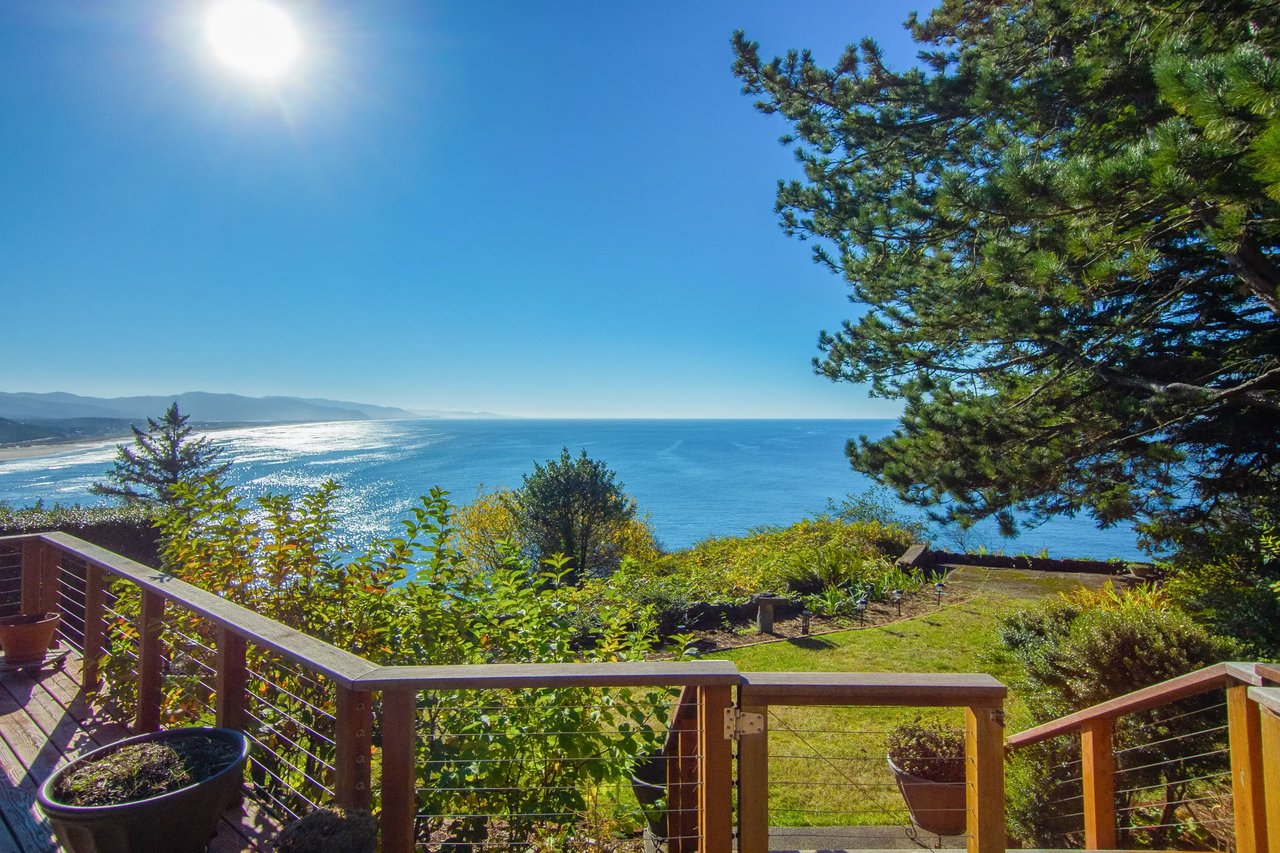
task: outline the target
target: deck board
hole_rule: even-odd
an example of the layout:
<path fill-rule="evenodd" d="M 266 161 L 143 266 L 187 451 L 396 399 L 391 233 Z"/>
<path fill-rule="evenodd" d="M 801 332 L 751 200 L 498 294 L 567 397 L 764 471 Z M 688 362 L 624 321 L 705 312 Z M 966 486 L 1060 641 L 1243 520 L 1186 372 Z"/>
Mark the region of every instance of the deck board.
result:
<path fill-rule="evenodd" d="M 35 804 L 35 791 L 56 769 L 77 756 L 129 735 L 128 729 L 86 700 L 79 688 L 80 659 L 73 654 L 62 671 L 42 672 L 31 678 L 24 673 L 0 673 L 0 850 L 16 850 L 25 853 L 52 853 L 59 850 L 47 821 L 41 816 Z M 278 827 L 253 801 L 248 799 L 227 813 L 219 823 L 217 835 L 210 845 L 210 853 L 266 850 Z"/>

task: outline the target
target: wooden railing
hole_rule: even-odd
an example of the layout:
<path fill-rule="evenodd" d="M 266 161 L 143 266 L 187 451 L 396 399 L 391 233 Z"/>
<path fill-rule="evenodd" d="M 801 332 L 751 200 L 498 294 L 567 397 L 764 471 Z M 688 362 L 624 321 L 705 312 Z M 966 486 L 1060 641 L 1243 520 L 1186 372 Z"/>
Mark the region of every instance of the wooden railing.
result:
<path fill-rule="evenodd" d="M 1215 691 L 1225 691 L 1230 779 L 1234 816 L 1235 850 L 1239 853 L 1274 853 L 1280 843 L 1280 831 L 1267 825 L 1270 820 L 1274 826 L 1280 817 L 1268 816 L 1280 809 L 1280 779 L 1275 766 L 1280 758 L 1280 727 L 1271 711 L 1262 711 L 1277 691 L 1263 686 L 1275 682 L 1280 671 L 1261 663 L 1220 663 L 1125 695 L 1010 736 L 1006 743 L 1011 752 L 1063 735 L 1079 736 L 1083 808 L 1084 848 L 1091 850 L 1115 849 L 1117 845 L 1116 774 L 1113 739 L 1119 718 L 1167 706 Z M 1272 742 L 1271 750 L 1277 757 L 1268 761 L 1263 752 L 1264 728 Z"/>
<path fill-rule="evenodd" d="M 769 853 L 769 763 L 768 721 L 771 707 L 796 706 L 958 707 L 965 709 L 966 843 L 968 853 L 1003 853 L 1006 845 L 1004 803 L 1004 704 L 1007 688 L 988 674 L 830 673 L 742 673 L 737 707 L 741 714 L 757 714 L 749 734 L 742 734 L 739 743 L 738 853 Z"/>
<path fill-rule="evenodd" d="M 1249 686 L 1247 694 L 1249 699 L 1256 703 L 1260 710 L 1260 730 L 1263 788 L 1270 795 L 1265 798 L 1265 828 L 1266 838 L 1272 853 L 1280 846 L 1280 687 L 1263 687 Z M 1264 681 L 1269 684 L 1280 684 L 1280 667 L 1259 665 L 1258 670 Z"/>
<path fill-rule="evenodd" d="M 24 612 L 62 611 L 72 627 L 64 637 L 83 651 L 83 686 L 91 691 L 99 686 L 109 615 L 118 622 L 120 615 L 108 607 L 108 585 L 121 580 L 138 590 L 136 661 L 132 671 L 136 693 L 132 725 L 139 733 L 160 727 L 166 660 L 164 637 L 174 619 L 195 617 L 213 628 L 211 708 L 217 724 L 246 730 L 252 721 L 252 673 L 246 662 L 255 651 L 266 651 L 290 663 L 309 678 L 333 685 L 332 767 L 325 758 L 296 770 L 343 807 L 378 807 L 382 851 L 404 853 L 414 849 L 418 797 L 416 760 L 421 698 L 445 691 L 509 691 L 662 687 L 683 690 L 671 720 L 674 767 L 673 807 L 686 833 L 672 840 L 671 850 L 729 853 L 733 845 L 733 743 L 726 726 L 738 709 L 783 704 L 959 705 L 970 709 L 970 837 L 973 852 L 991 853 L 1004 847 L 1000 725 L 1004 688 L 988 676 L 884 676 L 788 674 L 742 674 L 728 661 L 454 666 L 380 666 L 171 577 L 66 534 L 50 533 L 0 538 L 0 551 L 17 549 L 21 555 L 20 604 Z M 761 824 L 761 801 L 767 794 L 767 760 L 757 740 L 742 739 L 739 774 L 742 802 L 739 831 L 743 850 L 767 850 L 768 827 Z M 75 582 L 66 582 L 68 561 L 76 563 Z M 382 735 L 375 763 L 375 731 Z"/>

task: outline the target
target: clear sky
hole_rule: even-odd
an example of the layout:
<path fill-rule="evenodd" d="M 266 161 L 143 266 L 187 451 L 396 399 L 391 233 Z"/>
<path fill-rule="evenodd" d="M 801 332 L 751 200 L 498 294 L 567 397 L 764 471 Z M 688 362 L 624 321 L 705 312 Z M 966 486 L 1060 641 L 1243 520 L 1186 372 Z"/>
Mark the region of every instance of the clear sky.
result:
<path fill-rule="evenodd" d="M 894 65 L 913 62 L 915 51 L 901 25 L 909 10 L 929 3 L 708 0 L 645 2 L 502 2 L 479 0 L 279 0 L 294 21 L 301 47 L 297 62 L 274 83 L 239 75 L 215 57 L 204 26 L 211 2 L 42 0 L 0 3 L 0 302 L 4 312 L 0 391 L 64 391 L 103 396 L 198 390 L 328 397 L 417 408 L 479 410 L 514 415 L 588 417 L 893 417 L 899 405 L 812 375 L 817 333 L 852 314 L 843 283 L 811 262 L 807 244 L 783 236 L 772 211 L 775 180 L 798 174 L 792 155 L 776 142 L 784 123 L 756 112 L 730 72 L 729 34 L 741 27 L 770 55 L 807 46 L 826 64 L 861 35 L 877 37 Z"/>

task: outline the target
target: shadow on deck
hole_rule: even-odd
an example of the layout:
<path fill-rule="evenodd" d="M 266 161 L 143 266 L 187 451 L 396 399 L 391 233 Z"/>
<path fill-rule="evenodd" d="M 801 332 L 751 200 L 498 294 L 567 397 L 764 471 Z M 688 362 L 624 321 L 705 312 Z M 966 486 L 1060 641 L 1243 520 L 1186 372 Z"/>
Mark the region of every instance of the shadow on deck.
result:
<path fill-rule="evenodd" d="M 61 670 L 45 670 L 31 676 L 23 672 L 0 672 L 0 849 L 36 853 L 60 850 L 50 827 L 35 805 L 36 791 L 53 772 L 77 756 L 130 735 L 128 729 L 88 703 L 79 689 L 81 657 L 73 652 Z M 211 853 L 266 850 L 278 827 L 247 798 L 242 806 L 227 812 L 219 823 L 217 835 L 210 845 Z"/>

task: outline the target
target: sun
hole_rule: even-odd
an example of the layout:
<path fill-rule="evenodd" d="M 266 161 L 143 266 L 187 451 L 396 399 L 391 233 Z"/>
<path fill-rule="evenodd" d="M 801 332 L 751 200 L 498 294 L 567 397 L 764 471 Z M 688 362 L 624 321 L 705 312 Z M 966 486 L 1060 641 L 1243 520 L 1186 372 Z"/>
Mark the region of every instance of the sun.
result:
<path fill-rule="evenodd" d="M 269 81 L 281 78 L 295 63 L 301 52 L 301 41 L 291 18 L 282 8 L 266 0 L 218 0 L 209 10 L 205 19 L 205 33 L 216 57 L 231 69 L 258 80 Z"/>

